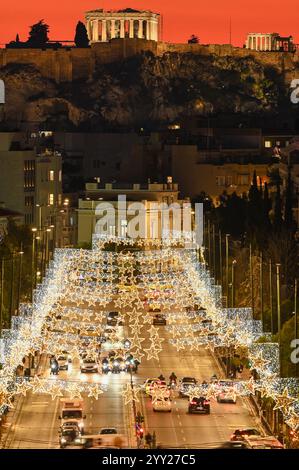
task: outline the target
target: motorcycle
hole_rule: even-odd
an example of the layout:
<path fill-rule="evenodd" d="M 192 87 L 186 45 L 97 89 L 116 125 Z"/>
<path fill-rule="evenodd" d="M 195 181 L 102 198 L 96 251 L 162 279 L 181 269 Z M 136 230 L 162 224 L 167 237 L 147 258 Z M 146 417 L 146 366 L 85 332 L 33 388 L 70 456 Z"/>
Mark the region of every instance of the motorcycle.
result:
<path fill-rule="evenodd" d="M 109 362 L 107 361 L 103 361 L 102 364 L 102 373 L 107 374 L 108 374 L 109 370 L 110 372 Z"/>
<path fill-rule="evenodd" d="M 177 384 L 177 380 L 175 379 L 171 379 L 169 383 L 169 387 L 172 389 L 175 389 Z"/>
<path fill-rule="evenodd" d="M 58 363 L 53 362 L 51 365 L 51 374 L 54 375 L 58 375 L 59 373 L 59 367 Z"/>
<path fill-rule="evenodd" d="M 121 369 L 119 361 L 115 360 L 113 360 L 112 365 L 112 373 L 120 373 L 121 371 Z"/>

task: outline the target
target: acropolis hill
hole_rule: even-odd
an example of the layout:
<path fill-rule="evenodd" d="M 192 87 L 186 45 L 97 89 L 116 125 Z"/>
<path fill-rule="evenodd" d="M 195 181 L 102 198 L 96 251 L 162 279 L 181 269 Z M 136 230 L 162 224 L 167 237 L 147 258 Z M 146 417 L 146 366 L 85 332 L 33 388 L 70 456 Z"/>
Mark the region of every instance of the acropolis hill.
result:
<path fill-rule="evenodd" d="M 237 113 L 247 115 L 271 115 L 283 112 L 297 112 L 291 109 L 289 94 L 291 80 L 299 77 L 299 52 L 263 52 L 234 47 L 229 45 L 174 44 L 137 38 L 126 38 L 92 43 L 89 48 L 33 49 L 0 49 L 0 79 L 4 80 L 6 88 L 6 103 L 1 117 L 3 129 L 35 128 L 43 123 L 60 130 L 79 129 L 98 131 L 124 128 L 128 129 L 147 126 L 158 127 L 162 123 L 173 122 L 183 116 L 202 116 L 214 113 Z"/>
<path fill-rule="evenodd" d="M 279 72 L 286 71 L 288 80 L 292 75 L 292 71 L 299 64 L 299 51 L 292 53 L 254 51 L 236 47 L 228 44 L 223 45 L 213 44 L 206 45 L 198 44 L 178 44 L 131 38 L 133 39 L 114 39 L 109 42 L 102 42 L 92 43 L 90 48 L 85 49 L 75 48 L 64 48 L 56 50 L 48 49 L 44 50 L 36 49 L 0 49 L 0 69 L 10 64 L 31 64 L 39 71 L 44 78 L 52 79 L 57 83 L 90 78 L 100 69 L 102 65 L 117 62 L 147 51 L 158 57 L 171 54 L 179 55 L 190 54 L 205 56 L 230 57 L 238 60 L 250 56 L 265 66 L 274 66 Z"/>

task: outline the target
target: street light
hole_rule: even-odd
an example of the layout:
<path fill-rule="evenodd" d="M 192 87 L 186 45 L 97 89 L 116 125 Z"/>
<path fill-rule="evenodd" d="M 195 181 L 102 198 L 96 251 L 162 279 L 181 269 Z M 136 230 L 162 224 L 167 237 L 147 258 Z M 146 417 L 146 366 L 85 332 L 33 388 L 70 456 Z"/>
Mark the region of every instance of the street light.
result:
<path fill-rule="evenodd" d="M 280 295 L 280 265 L 278 262 L 276 265 L 276 273 L 277 293 L 277 312 L 278 332 L 278 336 L 279 350 L 279 354 L 281 354 L 281 314 Z"/>
<path fill-rule="evenodd" d="M 36 281 L 36 275 L 35 277 L 36 267 L 35 256 L 36 240 L 37 228 L 32 228 L 32 255 L 31 278 L 31 301 L 33 301 L 33 292 L 35 287 Z"/>
<path fill-rule="evenodd" d="M 232 292 L 231 305 L 233 309 L 235 306 L 235 270 L 237 262 L 236 260 L 233 260 L 232 265 Z"/>
<path fill-rule="evenodd" d="M 263 254 L 264 253 L 260 252 L 260 297 L 261 315 L 262 329 L 264 332 L 264 320 L 263 295 Z"/>
<path fill-rule="evenodd" d="M 21 248 L 19 252 L 17 253 L 20 255 L 19 266 L 18 286 L 18 290 L 17 309 L 17 315 L 19 315 L 19 309 L 21 294 L 22 273 L 23 261 L 23 257 L 24 253 L 23 249 L 23 245 L 21 242 Z"/>
<path fill-rule="evenodd" d="M 226 240 L 226 290 L 227 306 L 228 308 L 229 292 L 229 245 L 228 241 L 230 236 L 230 234 L 226 234 L 225 238 Z"/>

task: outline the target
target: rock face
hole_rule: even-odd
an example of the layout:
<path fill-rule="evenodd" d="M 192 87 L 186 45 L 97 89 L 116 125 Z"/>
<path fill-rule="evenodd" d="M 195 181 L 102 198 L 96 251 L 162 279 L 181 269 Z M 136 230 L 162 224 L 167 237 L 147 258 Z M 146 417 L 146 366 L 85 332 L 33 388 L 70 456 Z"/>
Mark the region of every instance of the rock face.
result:
<path fill-rule="evenodd" d="M 53 129 L 64 130 L 104 130 L 118 128 L 158 127 L 166 123 L 174 122 L 184 116 L 204 116 L 217 113 L 266 116 L 290 110 L 289 87 L 291 78 L 299 78 L 299 63 L 291 59 L 284 68 L 279 63 L 276 67 L 250 55 L 242 57 L 170 52 L 157 56 L 148 51 L 129 58 L 114 63 L 98 65 L 93 76 L 88 79 L 58 84 L 42 75 L 33 65 L 12 63 L 0 68 L 0 78 L 4 80 L 6 88 L 5 121 L 1 127 L 16 129 L 27 124 L 38 126 L 50 125 Z"/>

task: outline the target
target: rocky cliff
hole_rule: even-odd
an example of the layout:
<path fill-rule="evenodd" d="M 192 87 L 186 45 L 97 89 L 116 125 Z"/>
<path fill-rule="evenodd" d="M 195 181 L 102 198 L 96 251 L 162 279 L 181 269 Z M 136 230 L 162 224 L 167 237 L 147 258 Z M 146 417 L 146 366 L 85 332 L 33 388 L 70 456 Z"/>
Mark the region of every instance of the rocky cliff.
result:
<path fill-rule="evenodd" d="M 154 127 L 178 120 L 183 116 L 204 116 L 217 113 L 268 116 L 282 111 L 297 112 L 290 104 L 289 87 L 291 78 L 299 78 L 299 64 L 295 56 L 275 63 L 264 60 L 265 54 L 245 55 L 245 56 L 167 52 L 160 56 L 155 55 L 149 51 L 119 61 L 98 65 L 89 79 L 81 79 L 63 83 L 58 83 L 46 77 L 32 64 L 10 63 L 0 68 L 0 78 L 4 80 L 6 87 L 5 122 L 1 126 L 15 129 L 28 124 L 46 126 L 61 130 L 81 129 L 92 130 L 104 130 L 122 127 L 127 129 L 148 126 Z"/>

